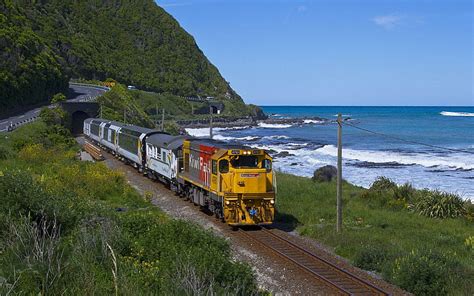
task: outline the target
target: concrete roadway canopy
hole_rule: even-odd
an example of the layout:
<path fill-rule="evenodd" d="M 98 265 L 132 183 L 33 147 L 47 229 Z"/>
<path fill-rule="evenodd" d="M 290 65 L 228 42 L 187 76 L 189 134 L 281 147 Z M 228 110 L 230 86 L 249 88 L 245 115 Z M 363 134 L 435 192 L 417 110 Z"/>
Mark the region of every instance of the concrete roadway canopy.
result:
<path fill-rule="evenodd" d="M 85 119 L 90 118 L 97 117 L 99 112 L 100 107 L 98 103 L 94 102 L 62 102 L 61 107 L 68 113 L 71 120 L 69 128 L 74 135 L 83 134 L 83 123 Z"/>

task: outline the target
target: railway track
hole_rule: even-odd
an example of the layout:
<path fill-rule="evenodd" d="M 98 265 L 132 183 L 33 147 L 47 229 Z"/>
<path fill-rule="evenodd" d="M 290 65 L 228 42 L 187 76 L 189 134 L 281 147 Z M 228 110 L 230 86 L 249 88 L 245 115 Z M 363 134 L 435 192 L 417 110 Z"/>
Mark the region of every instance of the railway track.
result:
<path fill-rule="evenodd" d="M 273 252 L 296 265 L 313 276 L 318 280 L 324 282 L 327 286 L 338 294 L 345 295 L 390 295 L 390 294 L 368 282 L 349 272 L 340 268 L 328 261 L 269 230 L 265 228 L 261 228 L 257 231 L 239 229 L 238 231 L 246 237 L 273 251 Z"/>

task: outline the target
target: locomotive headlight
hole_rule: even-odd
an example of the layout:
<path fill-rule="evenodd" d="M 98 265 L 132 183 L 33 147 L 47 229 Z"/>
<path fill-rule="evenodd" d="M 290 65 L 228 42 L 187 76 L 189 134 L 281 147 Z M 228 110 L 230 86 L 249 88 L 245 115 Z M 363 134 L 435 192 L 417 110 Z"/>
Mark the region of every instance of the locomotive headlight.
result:
<path fill-rule="evenodd" d="M 271 202 L 269 203 L 274 204 L 275 202 L 275 200 L 273 199 L 269 201 Z"/>
<path fill-rule="evenodd" d="M 230 203 L 229 199 L 228 201 L 227 199 L 225 202 L 226 205 L 229 205 Z"/>

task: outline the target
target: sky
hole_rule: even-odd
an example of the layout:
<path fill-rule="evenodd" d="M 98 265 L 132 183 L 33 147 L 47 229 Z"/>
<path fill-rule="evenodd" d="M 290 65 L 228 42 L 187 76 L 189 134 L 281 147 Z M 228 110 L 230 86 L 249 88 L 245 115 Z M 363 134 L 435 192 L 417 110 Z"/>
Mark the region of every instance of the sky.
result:
<path fill-rule="evenodd" d="M 473 1 L 469 0 L 403 0 L 392 1 L 380 0 L 365 1 L 351 0 L 292 0 L 157 0 L 156 2 L 175 18 L 185 30 L 193 36 L 202 51 L 246 102 L 261 105 L 419 105 L 443 106 L 447 105 L 474 106 L 474 94 Z"/>

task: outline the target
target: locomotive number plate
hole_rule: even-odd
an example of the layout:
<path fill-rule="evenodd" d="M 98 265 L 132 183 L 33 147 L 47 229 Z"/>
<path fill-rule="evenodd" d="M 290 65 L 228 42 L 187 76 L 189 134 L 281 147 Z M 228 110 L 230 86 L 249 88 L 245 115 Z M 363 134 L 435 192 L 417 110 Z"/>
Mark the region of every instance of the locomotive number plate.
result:
<path fill-rule="evenodd" d="M 242 176 L 240 177 L 245 178 L 254 178 L 259 176 L 259 173 L 244 173 L 240 175 Z"/>

